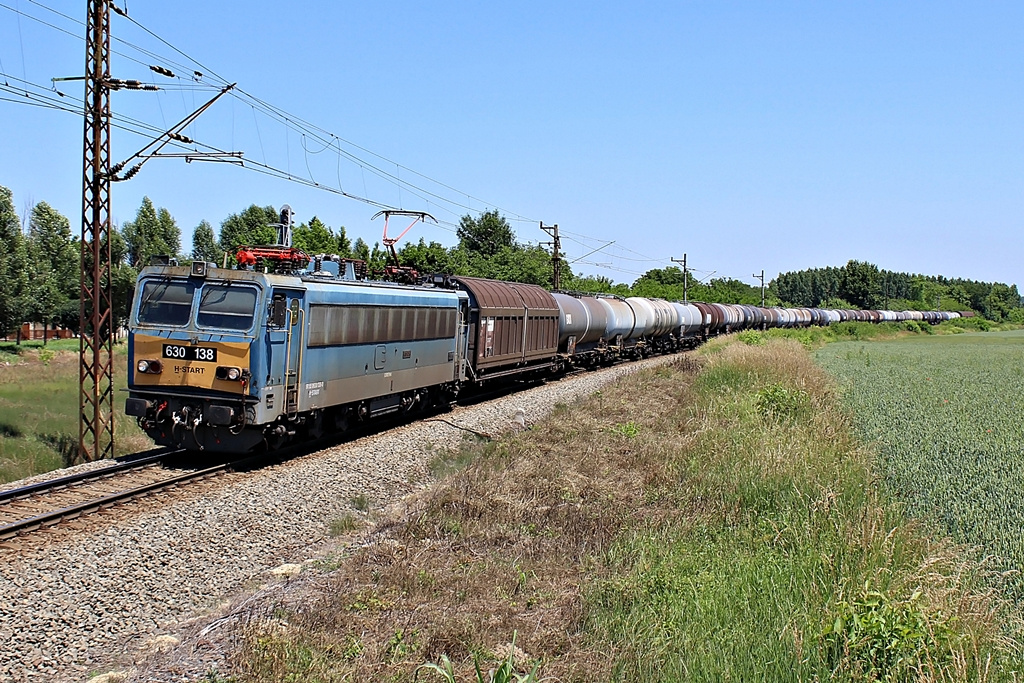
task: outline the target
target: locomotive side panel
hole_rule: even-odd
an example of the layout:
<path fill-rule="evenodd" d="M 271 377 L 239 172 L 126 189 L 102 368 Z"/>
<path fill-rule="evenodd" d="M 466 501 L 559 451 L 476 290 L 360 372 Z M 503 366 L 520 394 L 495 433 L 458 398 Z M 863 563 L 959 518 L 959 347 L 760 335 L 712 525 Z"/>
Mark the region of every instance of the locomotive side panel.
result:
<path fill-rule="evenodd" d="M 308 342 L 302 365 L 300 410 L 309 410 L 361 401 L 385 395 L 454 382 L 458 376 L 457 368 L 460 315 L 459 298 L 455 292 L 440 290 L 434 292 L 408 291 L 352 286 L 332 286 L 310 292 Z"/>

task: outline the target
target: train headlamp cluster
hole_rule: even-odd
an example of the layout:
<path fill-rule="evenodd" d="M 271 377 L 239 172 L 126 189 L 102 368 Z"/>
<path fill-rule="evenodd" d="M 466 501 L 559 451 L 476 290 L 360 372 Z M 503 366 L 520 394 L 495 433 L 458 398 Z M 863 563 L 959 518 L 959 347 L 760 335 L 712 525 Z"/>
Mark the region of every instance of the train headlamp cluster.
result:
<path fill-rule="evenodd" d="M 158 360 L 148 360 L 144 359 L 137 362 L 137 371 L 144 374 L 159 374 L 162 370 L 162 363 Z"/>
<path fill-rule="evenodd" d="M 238 381 L 244 379 L 248 373 L 244 373 L 242 369 L 238 367 L 218 366 L 215 372 L 215 376 L 217 380 Z"/>

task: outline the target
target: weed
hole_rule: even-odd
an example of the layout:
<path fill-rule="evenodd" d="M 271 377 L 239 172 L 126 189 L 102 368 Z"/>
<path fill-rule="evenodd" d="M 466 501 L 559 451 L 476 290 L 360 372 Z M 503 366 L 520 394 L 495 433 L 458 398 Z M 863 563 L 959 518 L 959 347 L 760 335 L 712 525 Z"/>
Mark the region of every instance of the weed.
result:
<path fill-rule="evenodd" d="M 745 344 L 753 346 L 763 346 L 766 342 L 765 336 L 759 331 L 755 330 L 746 330 L 737 334 L 736 336 L 739 341 Z"/>
<path fill-rule="evenodd" d="M 757 391 L 755 403 L 758 412 L 766 420 L 790 420 L 799 417 L 809 406 L 809 397 L 806 391 L 790 389 L 780 383 L 774 383 Z"/>
<path fill-rule="evenodd" d="M 619 424 L 611 428 L 611 431 L 624 437 L 631 439 L 633 439 L 640 435 L 641 428 L 635 421 L 630 421 L 625 423 Z"/>
<path fill-rule="evenodd" d="M 916 608 L 933 624 L 948 613 L 950 637 L 924 644 L 935 665 L 913 680 L 1002 682 L 1021 669 L 1013 612 L 975 586 L 978 571 L 951 546 L 935 543 L 877 492 L 873 455 L 853 437 L 849 419 L 836 403 L 836 386 L 810 359 L 797 340 L 767 338 L 763 346 L 724 340 L 694 367 L 672 364 L 670 373 L 641 371 L 601 390 L 603 399 L 573 405 L 561 416 L 536 422 L 533 430 L 490 444 L 465 442 L 465 466 L 411 498 L 401 515 L 381 521 L 368 545 L 356 549 L 297 606 L 288 623 L 289 639 L 254 632 L 239 650 L 239 669 L 250 680 L 408 680 L 412 678 L 487 682 L 537 680 L 536 661 L 544 661 L 544 674 L 559 680 L 717 681 L 868 680 L 865 664 L 823 633 L 852 599 L 846 588 L 866 583 L 891 596 L 911 595 L 918 585 L 925 595 L 901 620 L 910 625 Z M 758 392 L 765 389 L 765 412 L 797 415 L 770 423 L 756 407 Z M 521 632 L 522 648 L 487 648 Z M 275 638 L 284 645 L 260 652 L 258 638 Z M 356 638 L 362 653 L 348 660 L 340 656 Z M 635 425 L 635 436 L 613 433 L 609 426 Z M 882 364 L 872 344 L 873 373 Z"/>
<path fill-rule="evenodd" d="M 915 674 L 928 666 L 941 668 L 950 661 L 957 636 L 952 628 L 955 624 L 955 617 L 947 617 L 940 611 L 929 612 L 924 606 L 921 591 L 915 591 L 907 600 L 895 601 L 866 584 L 852 599 L 838 602 L 834 621 L 826 626 L 821 637 L 831 655 L 830 661 L 836 671 L 844 669 L 866 675 L 869 680 L 912 680 Z"/>
<path fill-rule="evenodd" d="M 359 528 L 360 523 L 353 515 L 345 515 L 329 522 L 329 535 L 332 537 L 340 536 Z"/>
<path fill-rule="evenodd" d="M 516 651 L 515 642 L 517 635 L 514 631 L 512 641 L 508 647 L 508 654 L 500 660 L 495 668 L 489 670 L 485 676 L 480 666 L 480 660 L 479 656 L 474 657 L 474 683 L 541 683 L 544 679 L 538 678 L 539 663 L 534 665 L 531 671 L 527 673 L 521 673 L 515 662 L 515 655 Z M 417 668 L 417 679 L 420 671 L 426 671 L 438 674 L 444 683 L 457 683 L 454 666 L 447 655 L 442 654 L 438 663 L 428 662 Z"/>
<path fill-rule="evenodd" d="M 366 513 L 370 510 L 370 502 L 368 498 L 365 494 L 361 493 L 351 499 L 351 503 L 353 507 L 361 512 Z"/>
<path fill-rule="evenodd" d="M 78 449 L 79 445 L 77 437 L 66 434 L 40 434 L 39 439 L 48 445 L 60 455 L 65 467 L 73 465 L 78 453 Z"/>
<path fill-rule="evenodd" d="M 0 361 L 0 482 L 12 481 L 65 466 L 76 453 L 79 413 L 77 402 L 78 390 L 78 356 L 67 351 L 77 350 L 79 339 L 53 340 L 44 350 L 40 342 L 25 342 L 19 347 L 13 343 L 0 344 L 0 353 L 10 353 L 19 362 L 5 365 Z M 153 443 L 138 427 L 134 418 L 126 416 L 122 410 L 116 410 L 114 417 L 116 435 L 115 455 L 119 456 L 151 448 Z M 126 355 L 124 346 L 117 346 L 114 351 L 115 375 L 115 393 L 125 387 L 127 374 L 124 370 Z"/>
<path fill-rule="evenodd" d="M 396 629 L 392 635 L 387 644 L 385 652 L 385 658 L 392 663 L 404 660 L 419 648 L 417 641 L 418 631 L 414 630 L 408 633 L 401 629 Z"/>

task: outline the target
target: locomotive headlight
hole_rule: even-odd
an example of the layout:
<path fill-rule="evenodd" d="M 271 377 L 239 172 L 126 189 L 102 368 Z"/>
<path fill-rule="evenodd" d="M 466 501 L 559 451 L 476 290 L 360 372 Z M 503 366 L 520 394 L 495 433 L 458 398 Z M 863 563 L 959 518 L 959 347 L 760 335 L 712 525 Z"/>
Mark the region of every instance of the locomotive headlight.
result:
<path fill-rule="evenodd" d="M 157 360 L 140 360 L 137 364 L 137 368 L 140 373 L 149 374 L 159 374 L 162 369 L 162 364 Z"/>
<path fill-rule="evenodd" d="M 220 366 L 216 368 L 215 374 L 215 378 L 219 380 L 237 381 L 243 377 L 243 371 L 238 367 Z"/>

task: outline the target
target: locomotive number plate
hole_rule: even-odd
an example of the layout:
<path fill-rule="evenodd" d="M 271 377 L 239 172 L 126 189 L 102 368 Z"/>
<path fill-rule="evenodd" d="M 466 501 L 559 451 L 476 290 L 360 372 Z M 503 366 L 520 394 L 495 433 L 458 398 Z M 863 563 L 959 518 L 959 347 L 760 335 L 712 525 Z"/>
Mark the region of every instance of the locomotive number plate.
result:
<path fill-rule="evenodd" d="M 209 347 L 164 344 L 162 354 L 164 358 L 179 360 L 193 360 L 207 362 L 216 362 L 217 358 L 217 349 Z"/>

